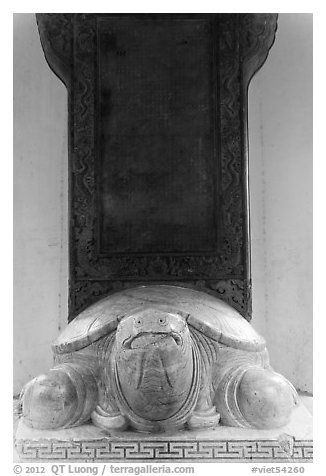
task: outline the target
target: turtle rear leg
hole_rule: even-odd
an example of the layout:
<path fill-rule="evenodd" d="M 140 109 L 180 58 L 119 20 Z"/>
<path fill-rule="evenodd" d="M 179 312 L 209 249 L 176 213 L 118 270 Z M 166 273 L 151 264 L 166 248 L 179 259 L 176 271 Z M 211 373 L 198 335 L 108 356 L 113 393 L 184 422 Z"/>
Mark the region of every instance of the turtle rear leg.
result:
<path fill-rule="evenodd" d="M 231 426 L 249 427 L 260 428 L 276 428 L 284 426 L 289 422 L 292 411 L 298 402 L 298 396 L 292 384 L 285 378 L 281 375 L 275 372 L 270 368 L 265 368 L 253 365 L 245 365 L 229 370 L 220 383 L 217 389 L 214 402 L 221 414 L 221 420 L 223 424 Z"/>
<path fill-rule="evenodd" d="M 24 423 L 31 427 L 39 429 L 54 429 L 71 427 L 79 425 L 88 420 L 98 401 L 98 392 L 97 383 L 91 369 L 76 363 L 64 363 L 54 367 L 46 374 L 38 376 L 29 382 L 23 389 L 21 394 L 22 406 L 22 415 Z"/>

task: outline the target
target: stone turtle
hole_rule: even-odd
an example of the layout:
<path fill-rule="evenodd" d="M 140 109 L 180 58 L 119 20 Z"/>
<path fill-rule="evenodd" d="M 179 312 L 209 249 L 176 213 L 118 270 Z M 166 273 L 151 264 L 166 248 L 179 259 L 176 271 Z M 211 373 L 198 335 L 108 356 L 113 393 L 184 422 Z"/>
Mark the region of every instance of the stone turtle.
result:
<path fill-rule="evenodd" d="M 54 344 L 55 366 L 49 372 L 30 381 L 22 391 L 23 415 L 24 422 L 31 427 L 42 429 L 66 428 L 79 425 L 91 419 L 95 425 L 111 432 L 124 430 L 128 428 L 148 432 L 170 431 L 183 428 L 198 429 L 214 427 L 220 424 L 239 427 L 274 428 L 286 425 L 298 400 L 296 392 L 290 382 L 270 367 L 265 341 L 237 311 L 213 295 L 193 288 L 171 285 L 144 285 L 113 293 L 80 313 L 65 329 Z"/>

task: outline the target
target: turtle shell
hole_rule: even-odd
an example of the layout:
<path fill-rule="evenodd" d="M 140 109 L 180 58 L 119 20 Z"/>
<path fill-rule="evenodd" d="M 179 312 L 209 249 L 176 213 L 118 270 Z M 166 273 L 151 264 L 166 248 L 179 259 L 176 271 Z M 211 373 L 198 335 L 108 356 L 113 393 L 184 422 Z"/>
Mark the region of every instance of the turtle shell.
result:
<path fill-rule="evenodd" d="M 103 336 L 108 334 L 116 329 L 120 320 L 135 313 L 144 310 L 161 308 L 168 312 L 177 312 L 184 317 L 189 325 L 222 344 L 238 349 L 250 351 L 261 351 L 265 349 L 265 341 L 243 317 L 231 306 L 209 293 L 188 287 L 169 285 L 144 285 L 127 289 L 111 294 L 89 307 L 78 315 L 64 330 L 53 345 L 53 349 L 56 354 L 72 352 L 86 347 Z"/>

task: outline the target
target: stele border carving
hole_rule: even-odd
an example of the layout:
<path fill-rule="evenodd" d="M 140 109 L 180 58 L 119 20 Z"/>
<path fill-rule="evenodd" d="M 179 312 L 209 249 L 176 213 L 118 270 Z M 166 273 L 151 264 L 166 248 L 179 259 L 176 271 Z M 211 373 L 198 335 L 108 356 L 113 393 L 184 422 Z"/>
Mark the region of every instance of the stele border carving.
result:
<path fill-rule="evenodd" d="M 273 43 L 277 26 L 277 14 L 207 14 L 217 24 L 219 68 L 219 110 L 220 176 L 221 204 L 220 239 L 217 254 L 209 256 L 182 256 L 178 255 L 138 256 L 98 256 L 97 243 L 96 140 L 96 115 L 95 98 L 97 18 L 98 14 L 37 14 L 37 21 L 44 53 L 50 66 L 67 87 L 69 98 L 70 143 L 69 148 L 70 200 L 70 287 L 69 309 L 70 321 L 81 310 L 109 292 L 135 283 L 167 281 L 187 283 L 216 291 L 218 296 L 233 306 L 247 319 L 251 319 L 251 288 L 249 226 L 248 173 L 247 108 L 247 88 L 252 77 L 263 64 Z M 200 17 L 206 14 L 194 14 Z"/>

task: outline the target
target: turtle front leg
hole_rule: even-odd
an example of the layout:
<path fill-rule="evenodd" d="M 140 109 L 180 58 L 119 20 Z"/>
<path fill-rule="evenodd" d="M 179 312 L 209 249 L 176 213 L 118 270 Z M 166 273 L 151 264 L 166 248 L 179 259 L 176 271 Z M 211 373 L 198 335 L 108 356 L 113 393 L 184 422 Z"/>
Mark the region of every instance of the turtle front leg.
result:
<path fill-rule="evenodd" d="M 102 341 L 99 353 L 101 365 L 100 365 L 99 388 L 98 403 L 91 414 L 91 418 L 94 425 L 111 433 L 122 431 L 126 429 L 129 425 L 129 420 L 121 412 L 117 404 L 115 387 L 114 382 L 114 369 L 115 365 L 112 362 L 113 346 L 114 340 L 110 334 L 108 338 Z"/>
<path fill-rule="evenodd" d="M 207 374 L 202 377 L 201 387 L 200 385 L 198 398 L 196 406 L 190 417 L 187 422 L 188 427 L 192 430 L 212 428 L 218 426 L 220 419 L 220 414 L 217 412 L 212 400 L 213 392 L 212 386 L 210 382 L 209 376 Z"/>
<path fill-rule="evenodd" d="M 229 370 L 220 383 L 217 389 L 215 396 L 214 403 L 221 414 L 221 420 L 224 425 L 246 427 L 252 427 L 262 429 L 282 427 L 288 423 L 293 409 L 298 402 L 298 396 L 292 384 L 285 378 L 281 375 L 273 371 L 270 367 L 266 368 L 253 365 L 244 365 Z"/>
<path fill-rule="evenodd" d="M 122 431 L 128 428 L 129 422 L 126 416 L 122 415 L 118 406 L 117 405 L 115 396 L 113 390 L 112 381 L 109 375 L 105 375 L 101 383 L 99 391 L 99 402 L 91 415 L 92 422 L 98 427 L 111 432 Z"/>
<path fill-rule="evenodd" d="M 91 418 L 94 425 L 105 430 L 112 432 L 123 431 L 129 426 L 129 422 L 125 416 L 121 414 L 119 410 L 117 409 L 104 410 L 99 404 L 92 413 Z"/>
<path fill-rule="evenodd" d="M 56 366 L 46 374 L 38 376 L 25 385 L 21 393 L 22 407 L 22 415 L 24 423 L 31 427 L 39 429 L 55 429 L 71 427 L 79 425 L 88 420 L 98 401 L 98 386 L 92 370 L 86 366 L 74 363 L 64 363 Z"/>

